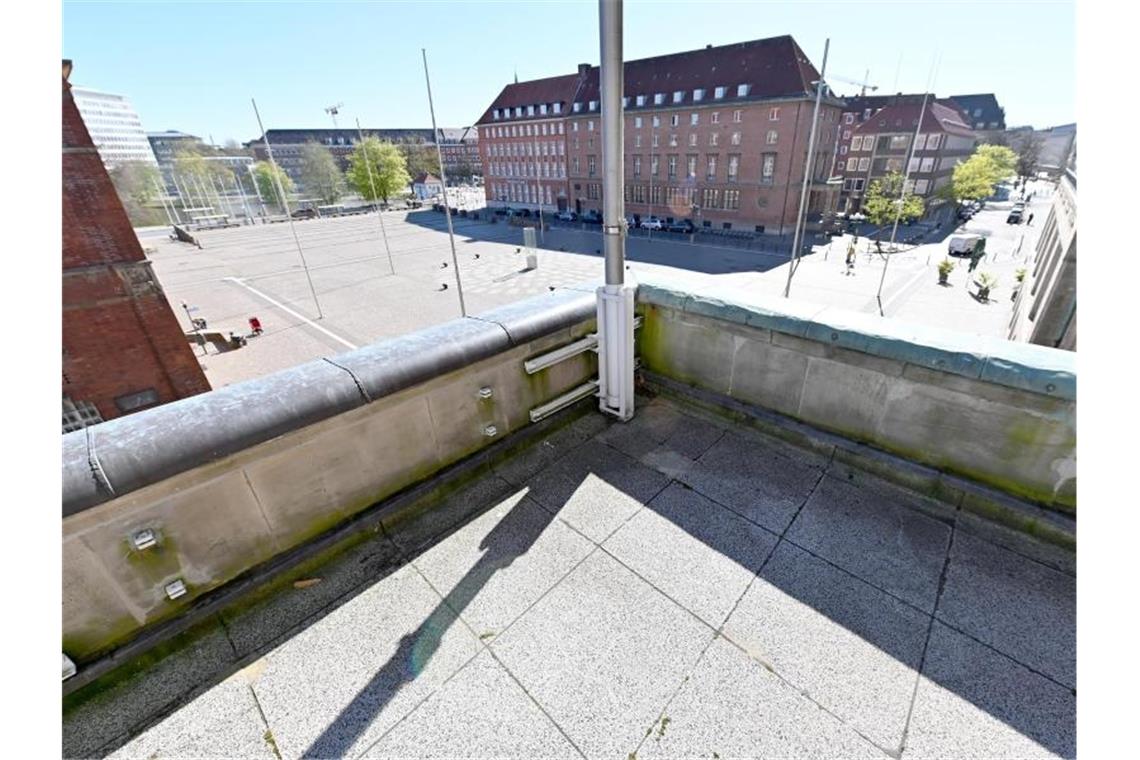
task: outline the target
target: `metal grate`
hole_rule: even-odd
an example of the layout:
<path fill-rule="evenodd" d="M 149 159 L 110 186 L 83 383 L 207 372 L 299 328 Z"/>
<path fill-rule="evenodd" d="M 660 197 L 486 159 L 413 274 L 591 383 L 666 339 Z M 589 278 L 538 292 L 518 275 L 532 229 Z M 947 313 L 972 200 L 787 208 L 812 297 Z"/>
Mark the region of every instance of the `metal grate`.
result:
<path fill-rule="evenodd" d="M 64 396 L 62 402 L 62 432 L 67 433 L 104 421 L 94 405 L 85 401 L 73 402 L 69 397 Z"/>

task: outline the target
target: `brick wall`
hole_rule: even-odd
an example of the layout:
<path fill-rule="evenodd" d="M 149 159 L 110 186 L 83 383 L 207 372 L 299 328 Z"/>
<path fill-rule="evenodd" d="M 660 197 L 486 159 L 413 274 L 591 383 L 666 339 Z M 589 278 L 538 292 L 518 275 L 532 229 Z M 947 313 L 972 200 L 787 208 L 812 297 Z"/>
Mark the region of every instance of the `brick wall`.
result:
<path fill-rule="evenodd" d="M 204 374 L 144 254 L 70 94 L 70 86 L 64 78 L 62 93 L 62 194 L 63 396 L 95 404 L 104 420 L 123 415 L 114 399 L 153 389 L 160 404 L 210 390 Z"/>

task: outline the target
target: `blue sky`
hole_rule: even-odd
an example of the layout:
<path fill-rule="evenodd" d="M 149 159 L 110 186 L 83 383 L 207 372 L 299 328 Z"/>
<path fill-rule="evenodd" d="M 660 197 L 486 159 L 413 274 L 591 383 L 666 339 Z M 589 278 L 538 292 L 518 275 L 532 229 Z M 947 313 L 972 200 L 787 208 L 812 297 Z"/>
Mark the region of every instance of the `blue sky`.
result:
<path fill-rule="evenodd" d="M 529 2 L 278 2 L 124 3 L 65 2 L 63 6 L 63 55 L 76 61 L 72 82 L 130 96 L 147 130 L 181 129 L 207 138 L 249 140 L 259 134 L 249 98 L 255 96 L 267 128 L 332 126 L 324 107 L 342 101 L 341 126 L 358 117 L 365 127 L 422 127 L 431 125 L 419 49 L 427 48 L 438 124 L 450 127 L 471 125 L 517 70 L 520 80 L 574 72 L 577 62 L 598 63 L 597 1 Z M 936 52 L 942 56 L 933 90 L 940 95 L 994 92 L 1006 110 L 1007 124 L 1043 127 L 1075 121 L 1075 12 L 1073 2 L 693 2 L 625 0 L 625 58 L 630 59 L 791 33 L 818 68 L 826 36 L 832 38 L 828 73 L 859 81 L 867 70 L 880 93 L 923 90 Z M 855 89 L 832 81 L 840 93 Z"/>

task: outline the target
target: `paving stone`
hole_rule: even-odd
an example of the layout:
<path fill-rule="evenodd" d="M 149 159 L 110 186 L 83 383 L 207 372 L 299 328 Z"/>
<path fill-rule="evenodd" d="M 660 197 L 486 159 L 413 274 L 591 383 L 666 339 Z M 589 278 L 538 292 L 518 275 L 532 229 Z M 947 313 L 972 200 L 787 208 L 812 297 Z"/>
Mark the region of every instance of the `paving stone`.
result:
<path fill-rule="evenodd" d="M 497 503 L 518 488 L 495 474 L 488 474 L 475 480 L 439 501 L 419 510 L 415 515 L 409 518 L 396 517 L 385 521 L 385 530 L 391 538 L 409 557 L 437 541 L 449 532 Z"/>
<path fill-rule="evenodd" d="M 529 495 L 543 507 L 553 512 L 596 542 L 602 542 L 629 517 L 664 488 L 670 480 L 667 476 L 641 464 L 625 454 L 599 442 L 592 442 L 574 450 L 556 464 L 552 465 L 528 482 Z"/>
<path fill-rule="evenodd" d="M 933 609 L 952 527 L 922 513 L 884 492 L 869 490 L 825 476 L 788 531 L 788 539 L 865 580 L 869 583 L 929 612 Z"/>
<path fill-rule="evenodd" d="M 134 732 L 175 707 L 180 701 L 197 689 L 225 677 L 234 664 L 235 657 L 231 646 L 220 626 L 216 623 L 204 633 L 190 632 L 197 639 L 63 714 L 63 756 L 67 758 L 92 757 L 102 748 L 122 743 Z"/>
<path fill-rule="evenodd" d="M 607 555 L 596 551 L 490 646 L 501 661 L 587 757 L 627 757 L 712 636 L 714 632 Z"/>
<path fill-rule="evenodd" d="M 1004 656 L 971 639 L 935 622 L 928 650 L 923 674 L 920 678 L 903 758 L 964 758 L 1021 760 L 1031 758 L 1075 757 L 1075 723 L 1076 699 L 1071 691 L 1035 674 Z"/>
<path fill-rule="evenodd" d="M 395 570 L 402 562 L 398 548 L 383 535 L 376 535 L 315 569 L 298 576 L 297 580 L 320 580 L 316 583 L 299 589 L 288 585 L 251 605 L 225 611 L 222 615 L 229 635 L 240 658 L 273 645 L 296 627 L 325 613 L 330 606 Z"/>
<path fill-rule="evenodd" d="M 880 747 L 895 751 L 901 743 L 930 618 L 926 615 L 786 542 L 780 545 L 724 625 L 724 635 Z"/>
<path fill-rule="evenodd" d="M 386 758 L 479 758 L 581 758 L 580 754 L 488 652 L 484 651 L 362 756 L 371 760 Z"/>
<path fill-rule="evenodd" d="M 673 483 L 651 501 L 647 507 L 636 514 L 603 544 L 604 548 L 647 580 L 714 628 L 721 624 L 777 542 L 776 535 L 751 523 L 684 486 Z"/>
<path fill-rule="evenodd" d="M 589 412 L 494 467 L 495 472 L 512 484 L 521 485 L 538 473 L 563 457 L 571 450 L 602 431 L 614 423 L 600 412 Z"/>
<path fill-rule="evenodd" d="M 413 567 L 405 566 L 350 600 L 264 657 L 264 665 L 252 685 L 283 757 L 339 757 L 362 752 L 481 650 L 478 642 Z"/>
<path fill-rule="evenodd" d="M 261 717 L 248 683 L 240 673 L 204 693 L 108 756 L 108 760 L 151 760 L 155 758 L 257 758 L 272 760 L 276 757 L 267 728 Z"/>
<path fill-rule="evenodd" d="M 959 533 L 965 532 L 1011 550 L 1054 568 L 1069 575 L 1076 575 L 1076 552 L 1034 538 L 1020 531 L 1005 526 L 988 519 L 963 510 L 958 516 L 957 529 Z"/>
<path fill-rule="evenodd" d="M 802 758 L 813 760 L 820 758 L 887 758 L 884 754 L 854 731 L 782 682 L 764 667 L 719 637 L 710 647 L 658 722 L 647 722 L 641 730 L 642 743 L 635 756 L 640 760 L 663 758 Z"/>
<path fill-rule="evenodd" d="M 696 464 L 682 475 L 682 481 L 712 499 L 769 530 L 779 533 L 785 529 L 820 477 L 821 470 L 814 465 L 786 457 L 763 445 L 759 438 L 727 433 L 697 460 Z"/>
<path fill-rule="evenodd" d="M 454 610 L 486 641 L 503 630 L 528 607 L 567 573 L 594 548 L 593 544 L 530 499 L 520 490 L 415 559 L 414 563 Z"/>
<path fill-rule="evenodd" d="M 690 459 L 696 459 L 724 435 L 724 429 L 709 422 L 685 414 L 671 403 L 655 400 L 645 405 L 637 407 L 636 414 L 630 421 L 612 425 L 596 437 L 635 458 L 640 458 L 662 444 Z"/>
<path fill-rule="evenodd" d="M 1073 688 L 1076 684 L 1076 578 L 964 533 L 955 535 L 944 591 L 939 601 L 937 617 L 986 643 L 1023 664 Z"/>

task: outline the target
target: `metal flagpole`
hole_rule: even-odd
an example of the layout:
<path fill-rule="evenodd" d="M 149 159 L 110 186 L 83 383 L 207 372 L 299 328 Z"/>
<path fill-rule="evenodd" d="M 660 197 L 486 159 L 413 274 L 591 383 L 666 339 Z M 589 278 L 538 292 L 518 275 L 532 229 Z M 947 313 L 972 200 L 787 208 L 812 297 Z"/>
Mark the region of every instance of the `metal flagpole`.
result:
<path fill-rule="evenodd" d="M 792 277 L 800 256 L 801 232 L 804 220 L 805 208 L 814 159 L 813 155 L 820 107 L 823 92 L 825 85 L 825 75 L 830 41 L 828 37 L 825 41 L 825 49 L 819 79 L 817 83 L 817 91 L 809 140 L 800 200 L 793 240 L 792 254 L 789 263 L 789 271 L 784 296 L 789 297 Z"/>
<path fill-rule="evenodd" d="M 390 266 L 391 274 L 395 275 L 393 261 L 389 245 L 383 220 L 383 211 L 377 203 L 377 211 L 382 235 Z M 370 166 L 370 161 L 365 149 L 364 161 L 367 171 L 374 200 L 379 200 Z M 362 146 L 364 145 L 364 137 L 357 117 L 356 124 L 360 141 Z"/>
<path fill-rule="evenodd" d="M 170 210 L 167 205 L 167 200 L 165 197 L 165 190 L 160 185 L 159 180 L 154 180 L 155 187 L 159 192 L 158 197 L 170 224 L 173 225 L 174 223 Z"/>
<path fill-rule="evenodd" d="M 246 195 L 240 181 L 240 176 L 238 172 L 235 171 L 231 173 L 231 178 L 238 190 L 247 221 L 252 222 L 252 216 Z"/>
<path fill-rule="evenodd" d="M 256 104 L 255 99 L 251 98 L 251 102 L 266 145 L 268 156 L 282 205 L 284 209 L 306 276 L 311 293 L 317 309 L 318 319 L 323 318 L 323 313 L 316 293 L 299 238 L 296 231 L 294 222 L 289 209 L 288 202 L 279 175 L 279 170 L 274 160 L 269 139 L 262 123 Z"/>
<path fill-rule="evenodd" d="M 435 138 L 441 176 L 442 190 L 454 270 L 457 286 L 459 302 L 462 316 L 466 317 L 466 312 L 454 239 L 452 220 L 450 212 L 450 206 L 447 193 L 447 184 L 445 171 L 443 165 L 442 154 L 439 143 L 438 131 L 434 114 L 434 108 L 430 85 L 430 79 L 426 57 L 426 49 L 421 49 L 423 59 L 432 123 L 433 134 Z"/>
<path fill-rule="evenodd" d="M 896 213 L 887 254 L 884 258 L 884 265 L 876 297 L 881 317 L 885 315 L 881 297 L 890 256 L 895 250 L 897 232 L 907 185 L 911 171 L 911 166 L 916 150 L 918 137 L 921 132 L 927 101 L 934 81 L 938 58 L 941 57 L 938 53 L 932 65 L 914 133 L 906 160 L 904 176 L 899 198 L 896 202 Z"/>
<path fill-rule="evenodd" d="M 261 216 L 264 218 L 267 214 L 267 210 L 256 179 L 253 172 L 253 164 L 247 164 L 246 167 L 257 197 L 261 210 Z"/>

